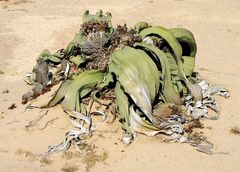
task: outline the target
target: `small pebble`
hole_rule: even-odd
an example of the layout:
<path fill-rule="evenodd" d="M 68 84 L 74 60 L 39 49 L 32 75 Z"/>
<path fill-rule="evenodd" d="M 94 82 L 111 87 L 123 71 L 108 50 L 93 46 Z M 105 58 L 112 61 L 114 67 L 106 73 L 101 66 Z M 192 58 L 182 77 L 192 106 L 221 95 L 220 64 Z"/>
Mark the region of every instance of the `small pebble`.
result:
<path fill-rule="evenodd" d="M 7 108 L 10 110 L 15 109 L 17 107 L 15 103 L 12 104 L 12 105 Z"/>
<path fill-rule="evenodd" d="M 38 95 L 37 96 L 42 94 L 43 90 L 43 85 L 41 83 L 35 82 L 33 85 L 33 89 L 32 90 L 34 95 Z"/>
<path fill-rule="evenodd" d="M 27 92 L 29 93 L 25 93 L 22 97 L 22 104 L 25 104 L 29 101 L 33 99 L 33 93 L 31 92 Z"/>
<path fill-rule="evenodd" d="M 9 90 L 5 90 L 3 91 L 1 92 L 3 93 L 9 93 Z"/>

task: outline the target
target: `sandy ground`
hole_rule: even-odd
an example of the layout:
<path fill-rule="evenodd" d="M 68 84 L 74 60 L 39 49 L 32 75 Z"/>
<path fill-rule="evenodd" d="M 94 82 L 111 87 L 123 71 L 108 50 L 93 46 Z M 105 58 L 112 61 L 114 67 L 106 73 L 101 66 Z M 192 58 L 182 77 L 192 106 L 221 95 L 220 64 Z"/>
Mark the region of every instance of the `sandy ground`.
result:
<path fill-rule="evenodd" d="M 0 75 L 0 171 L 30 171 L 89 171 L 140 171 L 183 171 L 200 172 L 229 171 L 234 172 L 240 171 L 240 135 L 230 134 L 230 129 L 236 125 L 240 126 L 240 118 L 239 107 L 240 91 L 239 87 L 240 79 L 237 75 L 240 71 L 239 49 L 240 43 L 240 0 L 220 0 L 216 1 L 200 0 L 196 1 L 190 0 L 141 0 L 137 1 L 127 0 L 116 1 L 104 0 L 73 0 L 69 1 L 59 0 L 10 0 L 6 2 L 0 0 L 0 70 L 5 73 Z M 31 89 L 23 81 L 25 73 L 31 70 L 39 53 L 44 49 L 54 51 L 66 46 L 78 30 L 81 23 L 81 15 L 87 8 L 93 12 L 99 9 L 112 12 L 114 24 L 125 23 L 132 25 L 140 20 L 169 27 L 176 27 L 180 26 L 188 28 L 194 33 L 198 46 L 196 69 L 204 79 L 220 85 L 229 89 L 231 93 L 231 99 L 217 98 L 221 109 L 221 118 L 217 121 L 204 120 L 205 129 L 202 130 L 208 138 L 215 146 L 215 151 L 227 152 L 227 155 L 207 155 L 196 151 L 190 145 L 173 143 L 169 144 L 162 142 L 161 136 L 154 138 L 139 136 L 134 143 L 129 146 L 124 146 L 120 141 L 122 132 L 117 122 L 100 126 L 101 132 L 96 133 L 91 142 L 95 144 L 95 152 L 89 161 L 74 153 L 75 149 L 70 149 L 67 154 L 61 153 L 51 155 L 46 159 L 36 158 L 32 154 L 45 152 L 49 145 L 57 144 L 62 140 L 65 132 L 72 127 L 68 119 L 59 106 L 54 108 L 35 126 L 27 130 L 24 126 L 41 113 L 38 109 L 23 113 L 25 106 L 21 105 L 21 95 Z M 12 110 L 7 109 L 12 103 L 16 103 L 16 108 Z M 53 120 L 45 129 L 41 130 L 48 120 Z M 7 89 L 10 93 L 1 93 Z"/>

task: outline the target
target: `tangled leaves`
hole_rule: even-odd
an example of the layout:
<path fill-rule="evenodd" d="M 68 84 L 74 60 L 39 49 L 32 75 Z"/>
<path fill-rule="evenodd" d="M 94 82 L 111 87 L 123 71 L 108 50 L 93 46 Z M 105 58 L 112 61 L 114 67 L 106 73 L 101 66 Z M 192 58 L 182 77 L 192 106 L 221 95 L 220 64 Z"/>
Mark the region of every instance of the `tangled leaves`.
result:
<path fill-rule="evenodd" d="M 202 118 L 217 119 L 219 115 L 213 117 L 208 115 L 208 108 L 213 109 L 218 115 L 219 111 L 213 95 L 218 94 L 226 97 L 230 97 L 228 91 L 217 86 L 210 87 L 207 82 L 201 79 L 194 71 L 197 48 L 193 34 L 189 30 L 182 28 L 178 28 L 168 29 L 161 26 L 150 26 L 148 23 L 140 22 L 130 29 L 125 25 L 114 28 L 111 23 L 111 13 L 104 14 L 101 10 L 92 16 L 88 11 L 83 14 L 83 23 L 79 32 L 66 48 L 51 54 L 46 50 L 39 56 L 37 65 L 34 69 L 32 74 L 28 75 L 27 82 L 31 84 L 37 83 L 42 84 L 43 88 L 50 87 L 56 83 L 61 82 L 60 87 L 52 98 L 43 108 L 49 108 L 58 104 L 62 104 L 63 109 L 67 112 L 75 129 L 68 132 L 65 137 L 64 141 L 58 145 L 50 148 L 47 154 L 67 150 L 73 142 L 79 152 L 85 140 L 94 130 L 92 119 L 94 115 L 102 115 L 105 122 L 107 115 L 107 109 L 114 103 L 117 114 L 119 120 L 125 133 L 123 137 L 123 141 L 126 145 L 132 142 L 138 133 L 153 136 L 159 133 L 164 133 L 171 136 L 174 141 L 187 142 L 195 146 L 199 150 L 203 152 L 211 152 L 201 145 L 201 141 L 195 139 L 188 134 L 196 127 L 202 126 L 198 121 Z M 94 101 L 107 105 L 105 111 L 91 111 L 91 104 L 89 109 L 86 109 L 85 102 Z"/>

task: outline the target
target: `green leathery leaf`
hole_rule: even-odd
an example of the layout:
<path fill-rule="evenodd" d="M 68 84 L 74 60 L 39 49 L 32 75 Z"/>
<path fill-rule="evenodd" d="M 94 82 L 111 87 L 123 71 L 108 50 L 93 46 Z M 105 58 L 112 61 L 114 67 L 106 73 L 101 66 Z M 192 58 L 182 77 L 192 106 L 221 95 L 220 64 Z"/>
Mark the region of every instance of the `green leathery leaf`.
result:
<path fill-rule="evenodd" d="M 135 78 L 134 75 L 133 77 L 134 73 L 131 69 L 132 68 L 123 68 L 125 69 L 120 69 L 119 75 L 117 79 L 123 87 L 126 93 L 128 93 L 132 99 L 136 104 L 146 115 L 149 119 L 151 122 L 152 120 L 152 115 L 151 113 L 152 109 L 151 102 L 150 98 L 149 91 L 147 88 L 145 83 L 140 80 L 137 76 Z"/>
<path fill-rule="evenodd" d="M 190 49 L 190 53 L 189 56 L 195 57 L 195 56 L 197 52 L 197 47 L 194 36 L 193 36 L 192 32 L 191 32 L 188 30 L 184 28 L 171 28 L 173 29 L 169 29 L 169 30 L 177 40 L 178 40 L 181 45 L 181 43 L 185 43 L 187 44 L 189 49 Z M 183 51 L 185 50 L 183 49 L 187 47 L 182 47 Z"/>
<path fill-rule="evenodd" d="M 181 82 L 181 78 L 178 75 L 178 66 L 172 54 L 168 52 L 163 52 L 165 53 L 169 63 L 169 68 L 170 70 L 172 83 L 175 91 L 178 95 L 184 91 L 182 90 L 187 90 L 184 88 L 186 88 L 184 84 Z"/>
<path fill-rule="evenodd" d="M 87 36 L 85 36 L 80 33 L 76 33 L 73 40 L 71 42 L 76 44 L 80 44 L 84 42 L 84 40 L 85 42 L 87 38 L 85 37 Z"/>
<path fill-rule="evenodd" d="M 53 55 L 51 55 L 47 57 L 47 60 L 51 60 L 49 61 L 56 63 L 60 63 L 61 61 L 61 59 Z"/>
<path fill-rule="evenodd" d="M 71 111 L 76 110 L 76 99 L 78 98 L 79 94 L 83 89 L 87 88 L 91 88 L 98 84 L 100 82 L 101 82 L 104 76 L 103 72 L 96 70 L 92 70 L 88 71 L 85 71 L 74 77 L 74 79 L 71 84 L 70 84 L 65 96 L 64 100 L 62 101 L 62 105 L 65 110 L 69 110 Z"/>
<path fill-rule="evenodd" d="M 56 52 L 52 54 L 53 56 L 59 59 L 62 59 L 64 57 L 62 56 L 57 52 Z"/>
<path fill-rule="evenodd" d="M 120 119 L 121 124 L 122 122 L 122 127 L 129 133 L 131 133 L 131 130 L 129 126 L 130 126 L 129 119 L 129 102 L 128 98 L 121 87 L 121 86 L 117 81 L 116 86 L 114 92 L 115 90 L 116 103 L 117 111 L 119 115 Z"/>
<path fill-rule="evenodd" d="M 112 17 L 111 13 L 108 12 L 104 15 L 102 10 L 99 10 L 98 13 L 97 11 L 95 15 L 90 14 L 89 11 L 90 10 L 86 10 L 82 17 L 83 24 L 84 23 L 94 20 L 99 21 L 107 21 L 108 23 L 109 28 L 113 27 L 112 26 L 112 25 L 111 21 Z"/>
<path fill-rule="evenodd" d="M 185 74 L 187 77 L 192 76 L 193 70 L 194 72 L 195 64 L 195 58 L 190 56 L 185 56 L 181 57 L 183 58 L 183 69 L 185 73 Z"/>
<path fill-rule="evenodd" d="M 67 55 L 72 55 L 76 47 L 75 43 L 74 42 L 70 42 L 67 46 L 65 51 Z"/>
<path fill-rule="evenodd" d="M 181 46 L 174 36 L 173 36 L 169 30 L 161 26 L 152 26 L 154 27 L 147 28 L 143 30 L 140 32 L 140 36 L 144 39 L 146 36 L 153 35 L 159 35 L 161 37 L 169 44 L 173 51 L 176 57 L 179 58 L 182 56 L 182 50 Z"/>
<path fill-rule="evenodd" d="M 54 106 L 61 101 L 64 97 L 67 91 L 69 86 L 71 83 L 71 81 L 65 81 L 63 82 L 62 82 L 60 86 L 57 91 L 56 91 L 54 95 L 45 107 L 52 107 Z"/>
<path fill-rule="evenodd" d="M 144 54 L 148 58 L 147 54 L 140 50 L 135 50 L 134 48 L 126 47 L 124 48 L 113 53 L 111 57 L 112 57 L 112 64 L 110 70 L 116 75 L 117 79 L 122 86 L 124 90 L 132 99 L 135 103 L 144 113 L 148 118 L 151 121 L 153 121 L 152 110 L 151 99 L 149 83 L 146 83 L 143 78 L 141 74 L 145 72 L 145 70 L 149 70 L 149 68 L 144 68 L 146 67 L 142 66 L 138 68 L 134 65 L 138 63 L 129 61 L 129 59 L 134 58 L 136 52 L 140 52 L 139 53 L 138 59 L 140 62 Z M 157 85 L 157 84 L 153 82 L 159 82 L 159 79 L 155 80 L 152 80 L 151 84 L 153 85 Z"/>
<path fill-rule="evenodd" d="M 175 91 L 172 83 L 171 76 L 168 59 L 165 53 L 157 48 L 150 45 L 148 45 L 144 43 L 138 43 L 134 45 L 136 46 L 135 47 L 143 48 L 143 50 L 146 50 L 152 53 L 159 58 L 160 64 L 159 64 L 164 72 L 162 72 L 163 77 L 162 75 L 163 84 L 162 93 L 166 101 L 166 103 L 170 103 L 181 104 L 183 103 L 179 96 Z"/>
<path fill-rule="evenodd" d="M 44 50 L 43 50 L 41 54 L 40 54 L 38 58 L 43 58 L 48 56 L 52 54 L 46 49 Z"/>
<path fill-rule="evenodd" d="M 44 49 L 46 50 L 43 50 L 41 54 L 39 55 L 38 59 L 43 59 L 45 61 L 49 60 L 50 61 L 56 63 L 60 63 L 61 61 L 61 59 L 55 52 L 52 56 L 51 54 L 48 50 Z"/>
<path fill-rule="evenodd" d="M 181 85 L 181 81 L 177 75 L 172 75 L 171 78 L 174 89 L 176 93 L 180 96 L 180 92 L 182 91 L 183 85 L 182 83 Z"/>
<path fill-rule="evenodd" d="M 135 72 L 129 72 L 132 70 L 124 68 L 124 72 L 121 68 L 119 74 L 119 75 L 117 79 L 120 83 L 124 89 L 125 92 L 131 97 L 133 101 L 146 115 L 150 121 L 153 121 L 153 118 L 151 113 L 152 109 L 150 97 L 149 92 L 147 89 L 146 84 L 144 84 L 140 79 L 139 81 L 138 77 L 133 77 L 133 73 Z M 126 74 L 125 72 L 126 70 Z M 128 75 L 129 74 L 131 75 Z"/>
<path fill-rule="evenodd" d="M 87 88 L 83 89 L 80 93 L 80 98 L 83 98 L 89 94 L 93 89 L 91 88 Z"/>
<path fill-rule="evenodd" d="M 172 75 L 172 83 L 174 87 L 174 89 L 180 96 L 185 97 L 188 95 L 188 90 L 186 86 L 182 82 L 177 75 Z"/>
<path fill-rule="evenodd" d="M 72 56 L 69 58 L 69 62 L 70 61 L 76 65 L 78 66 L 83 63 L 85 62 L 85 61 L 81 55 L 76 55 L 78 56 Z"/>
<path fill-rule="evenodd" d="M 112 61 L 118 64 L 120 67 L 132 65 L 132 70 L 137 70 L 136 73 L 138 73 L 141 80 L 143 80 L 146 84 L 150 92 L 151 100 L 151 102 L 153 102 L 157 93 L 158 93 L 159 87 L 159 83 L 160 75 L 158 71 L 157 67 L 150 57 L 143 51 L 128 47 L 126 47 L 121 50 L 121 55 L 116 58 L 117 57 L 112 57 Z"/>
<path fill-rule="evenodd" d="M 145 22 L 139 22 L 134 25 L 134 30 L 138 33 L 142 31 L 144 29 L 148 28 L 149 26 L 149 24 Z"/>
<path fill-rule="evenodd" d="M 75 111 L 80 112 L 81 112 L 81 104 L 80 100 L 81 102 L 80 97 L 81 99 L 79 92 L 78 94 L 77 92 L 76 97 L 75 104 L 76 102 L 75 107 Z M 81 92 L 80 91 L 80 93 L 81 93 Z"/>
<path fill-rule="evenodd" d="M 179 76 L 178 75 L 178 67 L 176 62 L 175 59 L 174 59 L 172 54 L 167 52 L 165 54 L 169 63 L 169 67 L 171 75 Z"/>
<path fill-rule="evenodd" d="M 164 39 L 169 45 L 174 53 L 174 57 L 178 66 L 178 74 L 181 79 L 186 82 L 188 82 L 186 77 L 182 68 L 181 55 L 182 57 L 182 48 L 179 42 L 178 41 L 171 32 L 167 29 L 161 26 L 155 26 L 153 27 L 152 27 L 145 29 L 140 32 L 140 36 L 144 39 L 146 36 L 157 35 Z"/>
<path fill-rule="evenodd" d="M 104 77 L 103 81 L 99 83 L 97 87 L 101 89 L 107 86 L 111 83 L 115 83 L 114 82 L 113 74 L 111 72 L 107 72 L 104 76 Z"/>
<path fill-rule="evenodd" d="M 197 52 L 197 47 L 194 36 L 193 36 L 192 32 L 184 28 L 171 28 L 173 29 L 169 29 L 169 30 L 179 42 L 181 44 L 183 51 L 187 51 L 184 49 L 189 48 L 190 53 L 188 55 L 190 56 L 182 56 L 183 62 L 183 69 L 186 76 L 188 77 L 192 75 L 195 65 L 195 56 Z M 187 44 L 188 47 L 185 46 L 184 48 L 182 45 L 183 43 Z"/>
<path fill-rule="evenodd" d="M 75 34 L 74 38 L 67 46 L 65 52 L 65 54 L 69 56 L 72 55 L 75 50 L 78 46 L 80 44 L 87 40 L 86 36 L 83 35 L 79 33 L 78 33 L 76 34 Z"/>
<path fill-rule="evenodd" d="M 180 44 L 173 34 L 170 30 L 160 26 L 156 26 L 154 27 L 148 28 L 143 30 L 140 34 L 142 38 L 143 38 L 150 35 L 158 35 L 164 39 L 169 45 L 172 49 L 174 53 L 174 57 L 176 61 L 178 70 L 178 76 L 184 81 L 186 86 L 193 96 L 195 100 L 201 99 L 203 97 L 198 93 L 200 92 L 198 86 L 193 84 L 189 82 L 184 72 L 181 55 L 182 57 L 182 48 Z"/>

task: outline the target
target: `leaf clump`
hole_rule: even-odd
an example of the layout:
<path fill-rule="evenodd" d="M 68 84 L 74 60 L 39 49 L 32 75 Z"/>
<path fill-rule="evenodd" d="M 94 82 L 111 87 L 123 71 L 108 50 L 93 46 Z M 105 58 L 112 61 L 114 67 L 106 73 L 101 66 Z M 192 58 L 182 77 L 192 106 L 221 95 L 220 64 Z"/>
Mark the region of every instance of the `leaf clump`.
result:
<path fill-rule="evenodd" d="M 94 15 L 86 11 L 83 16 L 80 32 L 76 34 L 74 38 L 65 49 L 61 49 L 55 53 L 51 54 L 48 50 L 44 50 L 37 59 L 37 63 L 32 72 L 27 75 L 26 83 L 33 85 L 38 85 L 39 90 L 33 89 L 32 97 L 23 96 L 25 103 L 49 90 L 54 85 L 59 84 L 60 86 L 48 103 L 40 108 L 50 108 L 60 103 L 64 110 L 68 114 L 75 129 L 67 132 L 64 141 L 58 145 L 50 147 L 47 154 L 67 150 L 71 144 L 75 144 L 77 150 L 81 151 L 80 147 L 93 131 L 93 120 L 95 116 L 102 116 L 102 121 L 106 121 L 108 112 L 110 112 L 117 116 L 122 126 L 124 133 L 122 141 L 126 144 L 130 144 L 139 133 L 151 136 L 161 133 L 171 136 L 172 140 L 180 142 L 187 142 L 195 146 L 206 140 L 188 134 L 193 133 L 193 128 L 202 128 L 201 118 L 218 119 L 219 115 L 219 110 L 213 95 L 217 94 L 225 97 L 229 97 L 229 91 L 218 86 L 211 86 L 204 80 L 199 77 L 198 73 L 194 71 L 197 48 L 194 36 L 190 31 L 184 28 L 167 28 L 160 26 L 152 26 L 145 22 L 139 22 L 132 28 L 128 28 L 126 24 L 113 27 L 111 21 L 112 17 L 110 13 L 103 13 L 101 10 Z M 93 101 L 106 108 L 98 110 L 92 110 Z M 208 109 L 211 109 L 216 112 L 217 116 L 209 116 Z"/>

